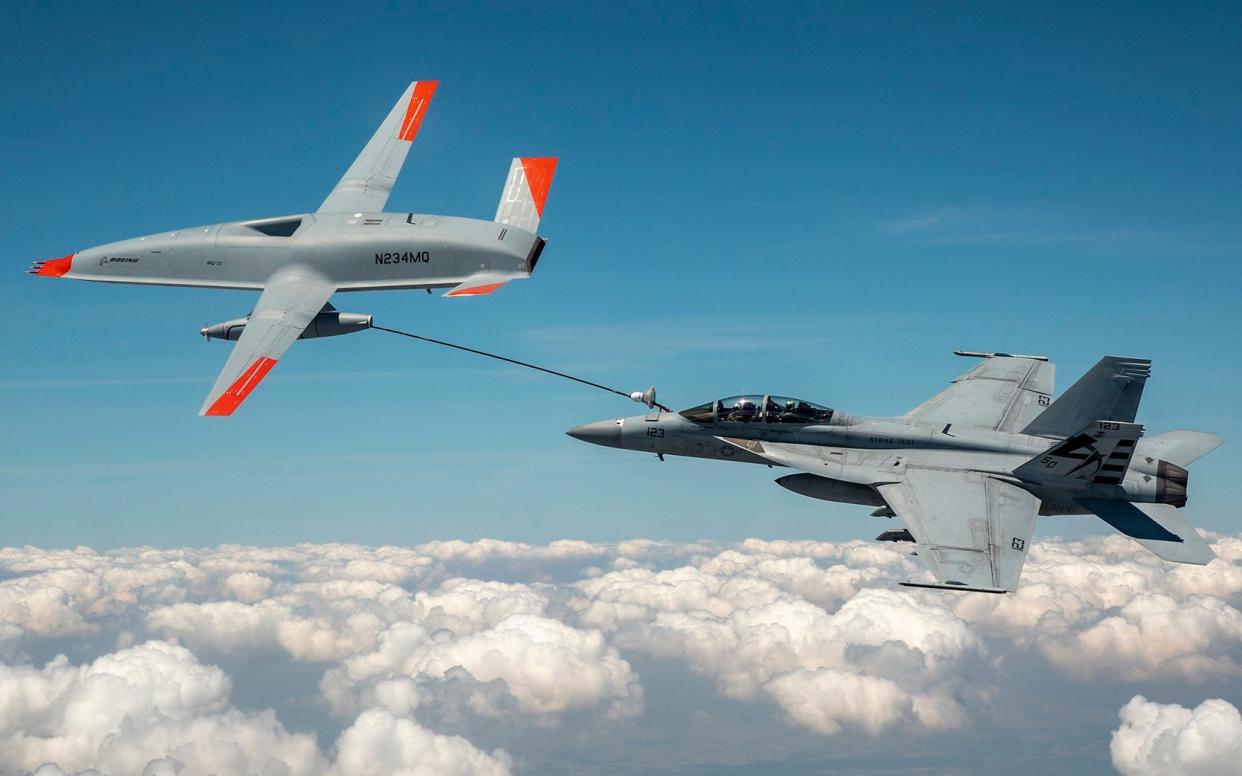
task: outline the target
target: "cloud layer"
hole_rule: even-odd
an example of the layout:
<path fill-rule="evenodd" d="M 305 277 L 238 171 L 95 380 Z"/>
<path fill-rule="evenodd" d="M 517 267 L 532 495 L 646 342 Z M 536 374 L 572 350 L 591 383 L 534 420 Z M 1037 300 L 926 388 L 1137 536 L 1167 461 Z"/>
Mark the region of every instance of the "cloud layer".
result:
<path fill-rule="evenodd" d="M 97 769 L 104 774 L 269 773 L 273 774 L 500 773 L 522 770 L 523 754 L 474 743 L 471 729 L 547 730 L 571 724 L 603 727 L 644 718 L 647 693 L 635 661 L 654 661 L 703 678 L 724 703 L 761 703 L 801 735 L 953 732 L 988 718 L 1005 662 L 1033 661 L 1076 682 L 1169 682 L 1202 687 L 1242 675 L 1242 538 L 1216 537 L 1217 560 L 1206 567 L 1165 565 L 1121 537 L 1036 543 L 1018 593 L 1002 597 L 904 589 L 893 583 L 922 572 L 902 546 L 752 540 L 728 547 L 639 540 L 608 545 L 566 540 L 538 546 L 497 541 L 439 542 L 407 548 L 315 544 L 273 549 L 227 546 L 202 550 L 7 548 L 0 557 L 0 775 Z M 1126 704 L 1111 746 L 1112 763 L 1123 772 L 1211 773 L 1220 758 L 1236 757 L 1238 710 L 1221 700 L 1191 710 L 1139 698 Z M 303 667 L 314 709 L 337 734 L 288 728 L 271 708 L 237 705 L 227 667 L 264 659 Z"/>
<path fill-rule="evenodd" d="M 1176 704 L 1155 703 L 1137 695 L 1120 710 L 1122 726 L 1113 733 L 1111 748 L 1113 766 L 1123 774 L 1161 774 L 1165 776 L 1225 776 L 1238 773 L 1242 763 L 1242 716 L 1236 707 L 1221 699 L 1208 699 L 1192 710 Z"/>

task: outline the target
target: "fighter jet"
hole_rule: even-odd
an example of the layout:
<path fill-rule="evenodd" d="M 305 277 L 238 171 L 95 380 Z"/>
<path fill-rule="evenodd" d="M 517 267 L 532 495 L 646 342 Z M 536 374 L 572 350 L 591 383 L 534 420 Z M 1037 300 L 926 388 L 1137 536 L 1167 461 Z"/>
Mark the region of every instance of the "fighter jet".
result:
<path fill-rule="evenodd" d="M 251 314 L 200 329 L 203 337 L 238 341 L 198 414 L 210 416 L 230 416 L 272 368 L 294 340 L 349 334 L 371 327 L 371 315 L 338 312 L 328 300 L 337 291 L 449 288 L 446 298 L 488 295 L 512 280 L 528 278 L 535 269 L 546 241 L 536 234 L 558 159 L 553 157 L 513 158 L 493 221 L 383 210 L 439 83 L 419 80 L 410 84 L 340 181 L 315 212 L 187 228 L 114 242 L 32 265 L 31 274 L 102 282 L 263 290 Z"/>
<path fill-rule="evenodd" d="M 1215 555 L 1177 509 L 1187 503 L 1188 465 L 1222 443 L 1213 433 L 1179 430 L 1143 438 L 1143 425 L 1134 422 L 1151 363 L 1140 358 L 1105 357 L 1053 402 L 1054 366 L 1045 357 L 958 351 L 957 355 L 984 359 L 941 392 L 901 417 L 860 417 L 795 398 L 761 394 L 724 398 L 675 413 L 653 408 L 649 414 L 585 424 L 566 432 L 577 439 L 621 449 L 786 467 L 799 471 L 775 481 L 795 493 L 824 500 L 876 507 L 872 515 L 899 518 L 905 528 L 882 532 L 876 540 L 912 543 L 936 581 L 901 583 L 907 586 L 994 593 L 1016 590 L 1038 515 L 1095 515 L 1166 561 L 1206 565 Z"/>

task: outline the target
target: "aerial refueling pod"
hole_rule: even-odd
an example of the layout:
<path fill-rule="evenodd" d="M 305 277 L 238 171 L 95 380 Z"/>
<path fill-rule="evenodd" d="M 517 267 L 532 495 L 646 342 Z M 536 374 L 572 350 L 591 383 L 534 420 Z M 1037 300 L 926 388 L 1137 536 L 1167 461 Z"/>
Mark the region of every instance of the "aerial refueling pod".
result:
<path fill-rule="evenodd" d="M 329 304 L 314 317 L 298 339 L 308 339 L 349 334 L 371 328 L 374 316 L 367 314 L 340 312 Z M 200 330 L 201 335 L 207 339 L 238 340 L 249 320 L 248 316 L 205 327 Z"/>
<path fill-rule="evenodd" d="M 882 507 L 887 506 L 885 501 L 871 487 L 806 473 L 798 473 L 777 478 L 776 483 L 785 488 L 801 495 L 828 501 Z"/>

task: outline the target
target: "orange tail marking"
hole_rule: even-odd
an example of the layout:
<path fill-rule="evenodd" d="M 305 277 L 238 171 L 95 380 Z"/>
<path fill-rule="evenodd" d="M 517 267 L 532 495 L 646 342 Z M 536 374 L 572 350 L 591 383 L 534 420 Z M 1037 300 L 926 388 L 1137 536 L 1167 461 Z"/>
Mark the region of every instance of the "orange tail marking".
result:
<path fill-rule="evenodd" d="M 542 218 L 544 207 L 558 161 L 557 157 L 540 157 L 536 158 L 520 158 L 538 215 Z"/>

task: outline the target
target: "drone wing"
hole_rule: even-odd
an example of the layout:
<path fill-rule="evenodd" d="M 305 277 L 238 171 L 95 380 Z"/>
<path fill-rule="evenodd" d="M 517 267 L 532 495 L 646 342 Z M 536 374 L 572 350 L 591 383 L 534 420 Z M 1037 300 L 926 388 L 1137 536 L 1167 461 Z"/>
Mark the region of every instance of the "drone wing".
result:
<path fill-rule="evenodd" d="M 199 414 L 206 416 L 230 416 L 272 368 L 287 349 L 321 310 L 336 289 L 331 283 L 306 269 L 291 267 L 278 272 L 269 279 L 244 329 Z"/>
<path fill-rule="evenodd" d="M 319 212 L 382 212 L 438 85 L 438 81 L 415 81 L 410 84 L 340 181 L 319 208 Z"/>

